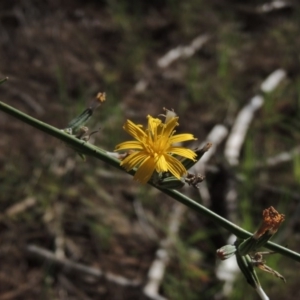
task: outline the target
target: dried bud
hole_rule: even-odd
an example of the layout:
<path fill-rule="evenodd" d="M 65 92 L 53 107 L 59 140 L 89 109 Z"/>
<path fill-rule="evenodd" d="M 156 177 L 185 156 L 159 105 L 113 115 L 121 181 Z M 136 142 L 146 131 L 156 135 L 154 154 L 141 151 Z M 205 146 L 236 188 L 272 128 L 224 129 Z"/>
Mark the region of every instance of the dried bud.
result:
<path fill-rule="evenodd" d="M 262 223 L 260 227 L 255 233 L 253 237 L 257 239 L 261 237 L 262 235 L 267 234 L 271 236 L 275 234 L 277 231 L 280 225 L 284 220 L 284 215 L 278 213 L 272 206 L 263 211 L 263 219 Z"/>
<path fill-rule="evenodd" d="M 261 247 L 263 247 L 268 241 L 277 231 L 280 225 L 284 220 L 284 215 L 278 213 L 272 206 L 263 211 L 263 219 L 261 224 L 258 230 L 249 238 L 239 244 L 238 249 L 240 255 L 245 255 L 251 252 L 254 252 Z"/>

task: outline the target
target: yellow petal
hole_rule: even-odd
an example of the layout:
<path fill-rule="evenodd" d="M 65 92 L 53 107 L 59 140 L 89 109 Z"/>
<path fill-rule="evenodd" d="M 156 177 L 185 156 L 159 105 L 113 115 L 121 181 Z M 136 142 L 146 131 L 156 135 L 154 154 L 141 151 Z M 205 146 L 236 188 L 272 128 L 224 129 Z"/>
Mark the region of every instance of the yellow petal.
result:
<path fill-rule="evenodd" d="M 175 127 L 179 125 L 177 122 L 179 118 L 177 117 L 172 117 L 174 118 L 170 118 L 170 121 L 169 119 L 165 126 L 165 131 L 164 129 L 163 135 L 168 138 L 169 138 L 173 132 Z"/>
<path fill-rule="evenodd" d="M 170 147 L 168 150 L 168 152 L 174 154 L 184 157 L 194 160 L 196 157 L 197 156 L 195 152 L 189 149 L 182 147 Z"/>
<path fill-rule="evenodd" d="M 156 133 L 157 129 L 157 127 L 161 125 L 162 121 L 159 119 L 151 117 L 153 116 L 148 115 L 148 129 L 152 134 Z"/>
<path fill-rule="evenodd" d="M 134 176 L 134 179 L 142 183 L 147 183 L 151 177 L 154 171 L 155 167 L 154 158 L 152 157 L 147 157 L 139 167 Z"/>
<path fill-rule="evenodd" d="M 123 160 L 121 161 L 120 165 L 122 166 L 128 171 L 132 169 L 144 161 L 148 157 L 147 153 L 141 152 L 136 152 L 131 154 Z"/>
<path fill-rule="evenodd" d="M 168 165 L 168 169 L 176 178 L 181 179 L 179 178 L 187 173 L 187 172 L 185 168 L 181 162 L 172 156 L 170 155 L 169 154 L 166 158 L 167 163 Z"/>
<path fill-rule="evenodd" d="M 192 134 L 188 134 L 187 133 L 183 134 L 178 134 L 170 137 L 170 142 L 171 144 L 187 141 L 192 140 L 196 140 Z"/>
<path fill-rule="evenodd" d="M 156 171 L 159 172 L 164 172 L 168 171 L 168 164 L 166 160 L 164 155 L 161 155 L 156 161 Z"/>
<path fill-rule="evenodd" d="M 132 121 L 128 120 L 127 120 L 123 127 L 125 131 L 131 135 L 133 137 L 139 141 L 142 142 L 144 137 L 146 137 L 146 133 L 144 131 L 141 127 L 141 126 L 134 124 Z"/>
<path fill-rule="evenodd" d="M 129 149 L 136 150 L 141 150 L 143 149 L 143 145 L 140 142 L 136 141 L 127 141 L 119 144 L 115 147 L 115 151 L 124 150 L 131 150 Z"/>

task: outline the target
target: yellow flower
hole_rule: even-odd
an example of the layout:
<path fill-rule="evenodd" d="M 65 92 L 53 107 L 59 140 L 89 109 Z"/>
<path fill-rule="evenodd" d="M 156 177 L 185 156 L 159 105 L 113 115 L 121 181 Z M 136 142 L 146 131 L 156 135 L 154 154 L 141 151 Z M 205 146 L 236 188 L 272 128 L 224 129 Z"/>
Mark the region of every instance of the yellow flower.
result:
<path fill-rule="evenodd" d="M 137 170 L 133 179 L 145 184 L 151 177 L 154 171 L 159 173 L 168 171 L 178 178 L 187 173 L 186 169 L 180 161 L 172 155 L 176 155 L 195 160 L 196 155 L 192 150 L 181 147 L 172 146 L 173 144 L 190 140 L 196 140 L 192 134 L 182 134 L 174 135 L 174 128 L 179 125 L 177 124 L 178 118 L 173 116 L 166 118 L 166 123 L 164 123 L 159 119 L 148 116 L 148 128 L 144 129 L 142 125 L 137 125 L 128 119 L 122 128 L 137 140 L 124 142 L 116 146 L 116 151 L 123 150 L 136 150 L 127 156 L 120 164 L 128 171 L 137 166 Z"/>

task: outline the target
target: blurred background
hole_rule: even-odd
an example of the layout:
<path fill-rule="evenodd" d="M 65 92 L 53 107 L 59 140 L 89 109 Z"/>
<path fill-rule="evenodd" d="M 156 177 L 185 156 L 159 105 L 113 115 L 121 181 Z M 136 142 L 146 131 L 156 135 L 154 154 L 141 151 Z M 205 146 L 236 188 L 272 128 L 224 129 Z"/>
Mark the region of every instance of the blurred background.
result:
<path fill-rule="evenodd" d="M 10 79 L 0 86 L 2 101 L 32 116 L 59 128 L 64 128 L 70 120 L 86 108 L 99 91 L 106 92 L 107 100 L 95 113 L 88 125 L 91 130 L 99 130 L 90 139 L 91 143 L 110 151 L 119 143 L 129 139 L 122 127 L 126 119 L 145 125 L 147 115 L 158 116 L 164 107 L 175 110 L 179 117 L 180 126 L 177 132 L 190 132 L 198 138 L 198 146 L 205 141 L 212 141 L 215 147 L 206 154 L 201 170 L 206 179 L 199 189 L 182 190 L 185 194 L 249 231 L 254 231 L 259 225 L 263 209 L 273 206 L 287 218 L 273 240 L 299 252 L 300 176 L 299 123 L 300 107 L 300 7 L 298 1 L 206 1 L 198 0 L 176 1 L 76 0 L 16 1 L 0 1 L 0 75 Z M 227 243 L 230 233 L 152 188 L 135 183 L 130 176 L 89 157 L 85 162 L 71 149 L 59 141 L 5 114 L 0 111 L 0 300 L 16 299 L 125 299 L 260 299 L 242 275 L 219 265 L 215 255 L 216 250 Z M 271 299 L 296 299 L 300 297 L 298 263 L 275 254 L 265 258 L 268 265 L 286 277 L 287 283 L 267 273 L 257 271 L 263 287 Z M 148 271 L 159 265 L 162 276 L 157 282 Z M 230 143 L 237 135 L 240 139 L 240 145 Z M 236 132 L 243 129 L 245 134 Z"/>

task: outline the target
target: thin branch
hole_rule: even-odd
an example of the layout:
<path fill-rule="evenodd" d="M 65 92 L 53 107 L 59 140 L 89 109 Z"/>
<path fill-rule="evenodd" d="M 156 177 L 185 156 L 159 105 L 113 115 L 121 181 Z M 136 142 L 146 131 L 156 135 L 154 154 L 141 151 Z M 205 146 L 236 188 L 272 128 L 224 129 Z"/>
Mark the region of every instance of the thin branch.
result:
<path fill-rule="evenodd" d="M 96 147 L 89 143 L 79 139 L 74 136 L 67 133 L 59 129 L 48 124 L 38 120 L 10 106 L 0 101 L 0 110 L 38 129 L 48 134 L 61 140 L 66 143 L 70 146 L 83 153 L 97 158 L 119 169 L 125 171 L 120 165 L 119 160 L 108 155 L 106 151 L 97 147 Z M 129 172 L 130 174 L 134 174 L 134 172 Z"/>
<path fill-rule="evenodd" d="M 184 46 L 180 45 L 170 50 L 160 58 L 157 60 L 157 64 L 160 73 L 165 70 L 173 63 L 178 60 L 182 58 L 187 58 L 192 56 L 198 51 L 210 40 L 210 36 L 208 34 L 204 34 L 198 36 L 191 41 L 190 44 Z M 150 78 L 145 76 L 138 81 L 135 85 L 134 90 L 137 93 L 143 93 L 150 84 L 150 80 L 153 75 L 153 73 Z"/>
<path fill-rule="evenodd" d="M 262 105 L 264 100 L 262 96 L 258 95 L 252 98 L 248 104 L 241 110 L 236 118 L 230 134 L 227 140 L 225 148 L 224 153 L 230 165 L 235 166 L 239 164 L 239 160 L 240 152 L 246 136 L 248 129 L 253 118 L 254 114 Z"/>
<path fill-rule="evenodd" d="M 202 143 L 199 147 L 200 148 L 204 147 L 206 143 L 210 143 L 211 147 L 209 149 L 193 167 L 188 171 L 192 172 L 199 173 L 205 176 L 206 170 L 206 166 L 208 162 L 214 155 L 218 147 L 226 137 L 228 134 L 228 130 L 225 126 L 221 124 L 215 125 L 207 136 L 206 141 Z M 199 186 L 198 190 L 203 204 L 208 208 L 211 204 L 211 198 L 206 181 L 203 181 Z"/>
<path fill-rule="evenodd" d="M 286 74 L 285 70 L 281 69 L 278 69 L 273 72 L 262 82 L 261 87 L 261 91 L 265 93 L 269 93 L 273 91 L 286 77 L 287 74 Z"/>
<path fill-rule="evenodd" d="M 262 14 L 269 13 L 280 10 L 293 7 L 292 6 L 292 3 L 291 3 L 287 1 L 276 0 L 274 1 L 260 5 L 261 6 L 257 7 L 257 12 Z"/>
<path fill-rule="evenodd" d="M 64 132 L 54 127 L 29 116 L 10 106 L 0 101 L 0 110 L 1 110 L 18 119 L 38 129 L 63 141 L 74 148 L 78 151 L 97 158 L 115 167 L 120 170 L 125 171 L 120 165 L 120 161 L 107 155 L 105 151 Z M 215 222 L 240 238 L 246 238 L 252 234 L 216 214 L 210 210 L 175 190 L 164 189 L 156 187 L 158 189 L 169 196 Z M 283 255 L 300 262 L 300 254 L 278 245 L 270 242 L 268 242 L 266 247 Z M 134 171 L 130 171 L 129 174 L 134 175 Z"/>
<path fill-rule="evenodd" d="M 240 152 L 246 136 L 248 129 L 256 111 L 262 106 L 264 102 L 264 98 L 260 95 L 255 95 L 245 107 L 241 110 L 236 118 L 230 134 L 227 141 L 224 152 L 227 159 L 230 165 L 234 166 L 238 165 L 239 161 Z M 286 77 L 286 73 L 283 69 L 278 69 L 273 72 L 263 81 L 261 85 L 261 89 L 263 93 L 269 93 L 273 91 L 282 81 Z"/>
<path fill-rule="evenodd" d="M 210 39 L 209 35 L 201 35 L 197 37 L 188 45 L 186 46 L 178 46 L 168 52 L 162 57 L 157 61 L 157 65 L 161 68 L 165 68 L 169 66 L 172 63 L 180 58 L 186 58 L 190 57 L 197 51 L 202 48 L 202 46 Z"/>

